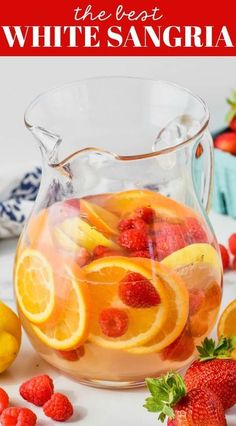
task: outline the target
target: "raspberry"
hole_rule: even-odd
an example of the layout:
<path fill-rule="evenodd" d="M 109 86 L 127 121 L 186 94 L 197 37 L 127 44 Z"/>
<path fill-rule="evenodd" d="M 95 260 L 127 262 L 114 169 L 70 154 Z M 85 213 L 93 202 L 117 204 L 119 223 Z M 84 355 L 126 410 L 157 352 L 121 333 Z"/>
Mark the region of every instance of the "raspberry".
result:
<path fill-rule="evenodd" d="M 134 229 L 129 229 L 124 231 L 120 234 L 120 235 L 118 239 L 119 244 L 123 247 L 136 251 L 146 249 L 148 244 L 148 238 L 146 233 L 140 230 Z"/>
<path fill-rule="evenodd" d="M 127 274 L 125 278 L 120 282 L 119 287 L 119 296 L 123 303 L 131 307 L 136 308 L 149 308 L 158 305 L 160 302 L 160 298 L 156 290 L 152 284 L 144 277 L 140 273 L 131 273 Z"/>
<path fill-rule="evenodd" d="M 147 250 L 140 250 L 138 251 L 132 252 L 130 253 L 130 257 L 139 257 L 148 258 L 152 258 L 152 254 Z"/>
<path fill-rule="evenodd" d="M 228 241 L 229 248 L 231 253 L 234 255 L 236 255 L 236 233 L 235 233 L 231 235 Z"/>
<path fill-rule="evenodd" d="M 54 393 L 56 394 L 53 394 L 50 400 L 44 404 L 43 409 L 45 415 L 51 418 L 56 421 L 60 421 L 63 422 L 69 419 L 73 414 L 73 407 L 71 403 L 68 398 L 64 395 L 59 393 Z"/>
<path fill-rule="evenodd" d="M 0 388 L 0 415 L 3 411 L 3 410 L 7 408 L 9 404 L 9 398 L 8 394 L 3 390 L 5 389 Z"/>
<path fill-rule="evenodd" d="M 155 224 L 154 229 L 155 233 L 154 237 L 156 244 L 157 259 L 160 261 L 170 254 L 186 246 L 184 231 L 183 226 L 177 223 L 171 223 L 164 222 Z"/>
<path fill-rule="evenodd" d="M 96 259 L 94 260 L 107 256 L 115 256 L 120 255 L 120 252 L 111 249 L 102 245 L 99 245 L 95 247 L 93 251 L 93 259 Z"/>
<path fill-rule="evenodd" d="M 36 425 L 37 417 L 31 410 L 27 408 L 26 408 L 11 407 L 7 408 L 2 412 L 0 420 L 1 420 L 1 425 L 4 426 L 34 426 Z"/>
<path fill-rule="evenodd" d="M 120 231 L 124 231 L 130 229 L 135 229 L 146 232 L 147 230 L 147 225 L 144 220 L 143 220 L 139 218 L 130 218 L 128 219 L 123 219 L 119 222 L 119 226 L 118 226 Z"/>
<path fill-rule="evenodd" d="M 85 248 L 81 247 L 78 250 L 77 255 L 76 253 L 75 261 L 80 267 L 84 266 L 88 263 L 90 259 L 90 255 L 88 251 Z"/>
<path fill-rule="evenodd" d="M 193 243 L 208 243 L 208 238 L 206 233 L 199 222 L 197 218 L 191 217 L 189 217 L 185 219 L 185 223 L 184 223 L 186 235 L 186 242 L 190 244 Z"/>
<path fill-rule="evenodd" d="M 142 207 L 135 210 L 135 216 L 141 219 L 145 222 L 149 224 L 153 223 L 155 216 L 155 212 L 152 208 L 148 207 Z"/>
<path fill-rule="evenodd" d="M 45 402 L 49 400 L 51 397 L 53 393 L 54 387 L 52 379 L 47 375 L 41 375 L 34 377 L 29 380 L 25 382 L 21 385 L 19 390 L 20 394 L 24 399 L 33 404 L 37 406 L 43 406 Z"/>
<path fill-rule="evenodd" d="M 115 308 L 109 308 L 105 310 L 104 310 L 100 313 L 99 320 L 99 324 L 104 335 L 115 338 L 121 336 L 125 334 L 128 328 L 128 316 L 126 312 L 122 310 Z"/>
<path fill-rule="evenodd" d="M 230 259 L 229 258 L 229 254 L 225 246 L 221 244 L 219 244 L 220 251 L 221 253 L 221 257 L 224 271 L 225 270 L 229 268 Z"/>
<path fill-rule="evenodd" d="M 57 352 L 58 355 L 62 358 L 68 361 L 77 361 L 82 357 L 84 356 L 85 352 L 84 346 L 81 346 L 76 349 L 67 351 L 59 350 Z"/>

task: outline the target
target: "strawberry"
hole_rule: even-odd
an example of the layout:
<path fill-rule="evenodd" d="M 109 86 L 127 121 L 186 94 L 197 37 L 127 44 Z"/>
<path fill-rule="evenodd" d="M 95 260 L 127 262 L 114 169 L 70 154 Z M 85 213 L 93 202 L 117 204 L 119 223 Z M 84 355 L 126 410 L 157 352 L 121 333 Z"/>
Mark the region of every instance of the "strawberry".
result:
<path fill-rule="evenodd" d="M 143 219 L 139 218 L 130 218 L 128 219 L 122 219 L 119 223 L 118 227 L 121 232 L 127 230 L 132 229 L 136 229 L 145 232 L 147 232 L 147 225 Z"/>
<path fill-rule="evenodd" d="M 37 417 L 31 410 L 27 408 L 14 407 L 10 407 L 5 409 L 2 413 L 0 418 L 2 426 L 34 426 L 36 425 Z"/>
<path fill-rule="evenodd" d="M 148 224 L 154 223 L 153 222 L 155 218 L 155 212 L 152 208 L 143 206 L 145 207 L 143 207 L 137 208 L 135 212 L 135 217 L 142 219 L 142 220 Z"/>
<path fill-rule="evenodd" d="M 230 359 L 231 353 L 234 349 L 234 344 L 233 339 L 228 339 L 224 337 L 219 340 L 217 346 L 212 339 L 205 339 L 201 347 L 198 347 L 200 355 L 200 359 L 192 363 L 188 369 L 185 376 L 185 381 L 188 391 L 189 391 L 199 386 L 205 386 L 216 394 L 220 399 L 225 410 L 236 404 L 236 361 Z"/>
<path fill-rule="evenodd" d="M 159 412 L 159 420 L 163 422 L 165 421 L 166 416 L 169 417 L 167 425 L 172 426 L 227 426 L 223 407 L 219 398 L 209 389 L 202 387 L 196 388 L 188 392 L 181 376 L 176 373 L 169 373 L 157 379 L 145 379 L 151 396 L 147 398 L 144 406 L 148 411 L 156 413 Z"/>
<path fill-rule="evenodd" d="M 233 233 L 229 238 L 228 243 L 230 252 L 235 256 L 236 254 L 236 233 Z"/>
<path fill-rule="evenodd" d="M 187 360 L 189 357 L 193 355 L 195 349 L 194 342 L 194 341 L 187 327 L 185 327 L 181 334 L 168 346 L 160 353 L 162 359 L 165 360 L 171 361 L 180 362 Z"/>
<path fill-rule="evenodd" d="M 54 393 L 56 394 L 53 394 L 50 400 L 44 404 L 43 409 L 44 412 L 47 417 L 49 417 L 54 420 L 57 421 L 63 422 L 69 419 L 73 414 L 73 407 L 71 403 L 68 398 L 64 395 L 59 393 Z"/>
<path fill-rule="evenodd" d="M 208 243 L 208 238 L 206 233 L 199 222 L 198 218 L 192 217 L 187 217 L 184 224 L 185 228 L 186 236 L 186 240 L 188 244 L 199 243 Z"/>
<path fill-rule="evenodd" d="M 7 408 L 9 404 L 9 397 L 7 393 L 6 393 L 4 389 L 0 388 L 0 415 L 3 411 L 3 410 Z"/>
<path fill-rule="evenodd" d="M 118 239 L 118 243 L 123 247 L 129 249 L 133 251 L 143 250 L 147 248 L 148 244 L 148 237 L 146 233 L 142 230 L 134 229 L 131 228 L 126 230 L 121 233 Z"/>
<path fill-rule="evenodd" d="M 95 247 L 93 251 L 93 259 L 95 260 L 103 257 L 110 256 L 115 256 L 120 255 L 120 251 L 115 250 L 104 246 L 103 245 L 99 245 Z"/>
<path fill-rule="evenodd" d="M 233 154 L 231 155 L 236 155 L 236 133 L 234 132 L 227 131 L 223 133 L 222 133 L 214 139 L 214 147 L 221 150 Z"/>
<path fill-rule="evenodd" d="M 230 260 L 228 251 L 224 245 L 220 244 L 219 245 L 221 256 L 223 268 L 225 270 L 227 270 L 229 267 Z"/>
<path fill-rule="evenodd" d="M 27 381 L 22 384 L 19 389 L 20 394 L 24 399 L 33 404 L 37 406 L 43 406 L 45 402 L 49 400 L 51 397 L 53 393 L 54 387 L 52 379 L 47 375 L 40 375 L 34 377 Z"/>
<path fill-rule="evenodd" d="M 156 244 L 157 260 L 160 261 L 173 252 L 178 250 L 186 246 L 184 229 L 180 224 L 176 223 L 161 222 L 154 224 L 153 228 L 154 234 L 154 240 Z"/>
<path fill-rule="evenodd" d="M 144 277 L 140 273 L 130 272 L 120 281 L 118 293 L 121 300 L 124 304 L 130 307 L 137 308 L 149 308 L 158 305 L 160 302 L 160 298 L 154 286 Z"/>
<path fill-rule="evenodd" d="M 231 120 L 229 124 L 229 126 L 233 132 L 236 132 L 236 113 L 235 111 L 235 115 Z"/>
<path fill-rule="evenodd" d="M 104 310 L 100 313 L 99 320 L 99 324 L 104 335 L 108 336 L 113 338 L 120 337 L 125 334 L 128 328 L 128 323 L 129 321 L 127 313 L 123 310 L 122 310 L 115 308 L 109 308 Z"/>
<path fill-rule="evenodd" d="M 203 147 L 201 143 L 199 143 L 196 149 L 195 156 L 197 159 L 200 158 L 204 151 Z"/>
<path fill-rule="evenodd" d="M 84 356 L 85 352 L 84 346 L 79 346 L 77 349 L 65 351 L 61 350 L 57 350 L 56 352 L 58 355 L 60 357 L 68 361 L 77 361 Z"/>

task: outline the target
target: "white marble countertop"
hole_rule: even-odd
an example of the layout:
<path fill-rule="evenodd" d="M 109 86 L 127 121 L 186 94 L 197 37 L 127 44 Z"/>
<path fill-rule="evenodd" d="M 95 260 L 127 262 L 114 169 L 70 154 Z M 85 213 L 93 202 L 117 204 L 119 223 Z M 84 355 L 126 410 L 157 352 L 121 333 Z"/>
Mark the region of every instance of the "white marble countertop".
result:
<path fill-rule="evenodd" d="M 0 386 L 4 387 L 11 396 L 11 404 L 21 403 L 21 399 L 18 396 L 18 390 L 20 383 L 30 377 L 39 374 L 45 373 L 52 376 L 57 390 L 66 393 L 70 398 L 75 407 L 75 412 L 73 418 L 65 424 L 71 425 L 92 426 L 120 426 L 121 424 L 125 426 L 156 426 L 161 425 L 154 416 L 141 407 L 148 392 L 144 389 L 118 391 L 102 390 L 91 388 L 81 385 L 70 379 L 64 376 L 58 371 L 51 367 L 38 356 L 30 344 L 26 336 L 24 336 L 21 351 L 16 361 L 11 368 L 0 376 Z M 0 299 L 5 301 L 10 305 L 14 307 L 12 284 L 12 272 L 14 255 L 16 240 L 8 240 L 6 241 L 0 241 Z M 236 221 L 229 218 L 211 213 L 210 218 L 218 238 L 219 242 L 226 243 L 228 237 L 232 232 L 236 232 Z M 226 272 L 224 279 L 224 295 L 222 308 L 231 300 L 236 297 L 236 272 Z M 38 426 L 46 426 L 58 423 L 45 418 L 41 410 L 33 406 L 33 409 L 38 417 Z M 235 426 L 236 422 L 236 407 L 227 412 L 227 422 L 228 426 Z M 28 404 L 30 409 L 33 405 Z"/>

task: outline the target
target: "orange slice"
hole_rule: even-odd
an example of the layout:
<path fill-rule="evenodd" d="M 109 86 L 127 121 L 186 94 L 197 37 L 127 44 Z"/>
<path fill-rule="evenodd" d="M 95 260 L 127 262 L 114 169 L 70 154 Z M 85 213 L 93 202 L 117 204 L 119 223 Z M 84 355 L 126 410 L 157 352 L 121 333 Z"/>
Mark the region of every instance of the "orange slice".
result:
<path fill-rule="evenodd" d="M 161 266 L 165 279 L 163 282 L 165 289 L 166 296 L 169 302 L 168 314 L 161 328 L 152 339 L 151 339 L 143 346 L 133 348 L 128 351 L 137 354 L 144 354 L 156 352 L 159 352 L 163 349 L 168 346 L 180 335 L 183 330 L 188 318 L 189 308 L 189 295 L 187 290 L 183 281 L 176 273 L 172 272 L 162 265 Z M 158 276 L 160 268 L 160 264 L 157 262 L 139 258 L 140 264 L 145 267 L 154 274 Z"/>
<path fill-rule="evenodd" d="M 80 247 L 85 247 L 89 252 L 93 251 L 96 246 L 101 245 L 105 246 L 110 248 L 117 249 L 118 247 L 113 241 L 107 238 L 100 232 L 95 229 L 86 222 L 81 219 L 76 217 L 65 220 L 60 226 L 60 230 L 75 243 Z"/>
<path fill-rule="evenodd" d="M 169 305 L 169 287 L 176 285 L 176 276 L 159 264 L 156 268 L 154 273 L 149 269 L 139 262 L 140 258 L 135 260 L 121 256 L 105 257 L 92 262 L 84 268 L 85 278 L 89 285 L 89 289 L 92 301 L 93 301 L 91 315 L 91 330 L 89 338 L 92 342 L 100 346 L 115 349 L 126 349 L 144 344 L 149 341 L 160 332 L 165 322 L 168 315 Z M 140 274 L 148 280 L 155 288 L 160 298 L 160 303 L 155 306 L 147 308 L 135 308 L 128 306 L 122 302 L 118 295 L 119 283 L 130 272 L 134 272 Z M 111 309 L 117 309 L 125 313 L 128 318 L 128 326 L 126 331 L 121 337 L 109 337 L 103 333 L 99 323 L 99 319 L 102 312 Z M 165 284 L 171 282 L 171 285 Z"/>
<path fill-rule="evenodd" d="M 234 299 L 225 309 L 221 315 L 221 316 L 218 323 L 217 331 L 218 337 L 224 336 L 227 337 L 236 336 L 236 299 Z"/>
<path fill-rule="evenodd" d="M 38 251 L 31 249 L 25 249 L 20 255 L 17 261 L 15 269 L 15 289 L 18 303 L 26 318 L 32 322 L 38 324 L 45 322 L 51 314 L 55 304 L 55 293 L 53 271 L 51 265 L 43 255 Z"/>
<path fill-rule="evenodd" d="M 118 235 L 118 227 L 119 219 L 116 215 L 112 213 L 100 206 L 82 199 L 80 201 L 80 209 L 81 215 L 85 217 L 91 224 L 95 226 L 97 230 L 109 235 Z"/>
<path fill-rule="evenodd" d="M 55 306 L 55 310 L 48 321 L 41 325 L 32 325 L 33 329 L 40 340 L 50 347 L 59 350 L 68 350 L 76 348 L 85 341 L 88 336 L 89 328 L 89 295 L 87 285 L 82 279 L 81 270 L 75 265 L 66 264 L 63 273 L 61 269 L 62 276 L 57 277 L 58 282 L 56 287 L 58 288 L 57 296 L 58 298 L 58 304 L 61 309 Z M 61 282 L 62 286 L 59 285 Z"/>
<path fill-rule="evenodd" d="M 103 206 L 111 212 L 120 216 L 126 216 L 134 212 L 135 209 L 146 206 L 154 209 L 157 215 L 163 217 L 167 218 L 174 219 L 178 218 L 179 220 L 188 216 L 195 216 L 195 213 L 191 209 L 186 207 L 171 199 L 159 193 L 152 191 L 142 189 L 144 190 L 132 190 L 111 194 L 106 197 Z"/>

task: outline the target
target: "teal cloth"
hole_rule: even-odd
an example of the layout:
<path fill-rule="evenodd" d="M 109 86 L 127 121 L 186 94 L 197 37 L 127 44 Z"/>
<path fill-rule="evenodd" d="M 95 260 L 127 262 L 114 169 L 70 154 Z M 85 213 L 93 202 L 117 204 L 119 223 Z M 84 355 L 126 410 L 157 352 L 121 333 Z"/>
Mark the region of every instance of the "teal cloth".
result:
<path fill-rule="evenodd" d="M 214 187 L 212 201 L 212 209 L 219 213 L 228 215 L 236 219 L 236 157 L 231 154 L 215 149 L 215 166 Z"/>

